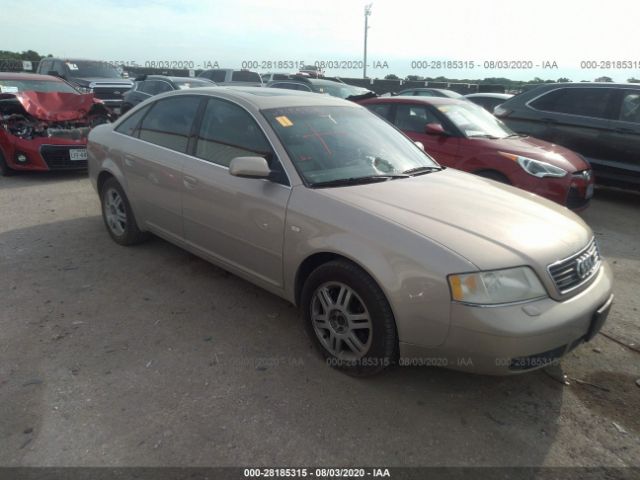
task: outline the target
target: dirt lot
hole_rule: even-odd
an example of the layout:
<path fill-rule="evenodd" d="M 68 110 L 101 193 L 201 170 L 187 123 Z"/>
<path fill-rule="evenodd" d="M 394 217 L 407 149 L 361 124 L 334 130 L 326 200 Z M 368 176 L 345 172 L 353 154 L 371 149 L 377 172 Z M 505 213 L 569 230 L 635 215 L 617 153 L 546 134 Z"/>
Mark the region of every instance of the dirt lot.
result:
<path fill-rule="evenodd" d="M 603 333 L 633 346 L 629 348 L 601 334 L 569 355 L 561 366 L 573 381 L 565 387 L 542 371 L 508 378 L 478 376 L 437 369 L 397 368 L 373 379 L 354 379 L 328 368 L 312 348 L 295 309 L 283 301 L 159 239 L 134 248 L 122 248 L 110 240 L 100 219 L 98 199 L 83 174 L 44 174 L 0 179 L 0 465 L 113 466 L 367 465 L 640 466 L 640 360 L 640 328 L 640 196 L 602 189 L 583 218 L 593 227 L 616 276 L 616 301 Z"/>

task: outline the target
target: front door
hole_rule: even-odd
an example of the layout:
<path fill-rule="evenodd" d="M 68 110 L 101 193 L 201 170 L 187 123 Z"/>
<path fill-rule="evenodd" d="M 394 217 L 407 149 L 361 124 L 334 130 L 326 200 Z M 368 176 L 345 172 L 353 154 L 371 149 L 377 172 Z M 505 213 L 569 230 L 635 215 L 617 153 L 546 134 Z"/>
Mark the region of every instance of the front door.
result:
<path fill-rule="evenodd" d="M 183 216 L 185 239 L 191 246 L 214 261 L 227 264 L 254 280 L 281 289 L 283 282 L 283 240 L 286 209 L 291 190 L 285 177 L 273 180 L 242 178 L 230 175 L 228 168 L 232 159 L 241 156 L 264 156 L 269 162 L 272 170 L 279 170 L 279 163 L 267 139 L 255 120 L 246 110 L 234 103 L 222 99 L 210 98 L 204 111 L 193 157 L 185 161 L 183 171 Z"/>

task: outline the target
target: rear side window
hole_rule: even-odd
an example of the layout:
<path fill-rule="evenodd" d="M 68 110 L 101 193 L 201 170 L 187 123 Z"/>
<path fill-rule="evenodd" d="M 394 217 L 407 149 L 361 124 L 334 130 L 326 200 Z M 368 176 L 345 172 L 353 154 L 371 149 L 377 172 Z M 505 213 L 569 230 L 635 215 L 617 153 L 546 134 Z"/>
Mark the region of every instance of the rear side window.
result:
<path fill-rule="evenodd" d="M 164 81 L 152 80 L 147 80 L 142 87 L 141 91 L 150 95 L 154 95 L 166 92 L 173 90 L 170 84 Z"/>
<path fill-rule="evenodd" d="M 232 81 L 253 82 L 257 82 L 261 83 L 261 79 L 258 73 L 244 70 L 237 71 L 233 71 L 232 76 Z"/>
<path fill-rule="evenodd" d="M 640 92 L 636 91 L 628 91 L 624 93 L 622 101 L 621 108 L 618 119 L 622 121 L 637 123 L 640 123 Z"/>
<path fill-rule="evenodd" d="M 196 156 L 216 164 L 228 167 L 233 158 L 241 156 L 267 156 L 271 152 L 271 148 L 255 120 L 242 108 L 232 103 L 216 99 L 210 99 L 205 110 L 201 123 L 196 150 Z"/>
<path fill-rule="evenodd" d="M 561 88 L 547 93 L 531 102 L 530 106 L 538 110 L 600 118 L 607 118 L 607 111 L 610 100 L 612 98 L 613 90 L 609 88 Z"/>
<path fill-rule="evenodd" d="M 180 152 L 186 153 L 189 137 L 194 119 L 201 100 L 195 96 L 179 96 L 161 100 L 155 103 L 144 119 L 140 128 L 139 139 Z"/>
<path fill-rule="evenodd" d="M 211 80 L 217 83 L 221 83 L 226 81 L 226 71 L 224 70 L 212 70 L 208 71 L 205 71 L 200 75 Z"/>
<path fill-rule="evenodd" d="M 366 105 L 366 108 L 379 116 L 388 120 L 390 118 L 391 104 L 387 103 L 383 103 L 385 104 L 380 104 Z"/>
<path fill-rule="evenodd" d="M 149 109 L 148 105 L 130 116 L 125 120 L 114 130 L 125 135 L 136 137 L 138 136 L 138 128 L 140 121 L 144 116 Z"/>

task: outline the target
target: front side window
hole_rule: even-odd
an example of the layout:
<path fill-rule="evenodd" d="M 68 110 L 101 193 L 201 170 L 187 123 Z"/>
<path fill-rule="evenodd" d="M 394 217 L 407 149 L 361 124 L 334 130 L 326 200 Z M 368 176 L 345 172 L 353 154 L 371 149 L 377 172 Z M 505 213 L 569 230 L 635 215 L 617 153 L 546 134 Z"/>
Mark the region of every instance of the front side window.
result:
<path fill-rule="evenodd" d="M 536 99 L 530 103 L 531 107 L 538 110 L 568 114 L 600 118 L 607 118 L 607 107 L 614 91 L 609 88 L 580 88 L 561 88 L 550 92 Z"/>
<path fill-rule="evenodd" d="M 395 123 L 398 128 L 404 131 L 419 133 L 425 133 L 425 128 L 428 123 L 441 123 L 439 119 L 423 105 L 398 104 Z"/>
<path fill-rule="evenodd" d="M 241 156 L 258 156 L 269 157 L 271 148 L 255 120 L 241 107 L 226 101 L 215 99 L 209 99 L 202 120 L 198 137 L 195 156 L 227 168 L 233 158 Z"/>
<path fill-rule="evenodd" d="M 622 101 L 621 108 L 619 115 L 619 120 L 623 121 L 636 123 L 640 123 L 640 92 L 635 91 L 631 92 L 631 91 L 625 93 Z"/>
<path fill-rule="evenodd" d="M 504 123 L 482 108 L 470 102 L 462 102 L 440 105 L 437 106 L 438 111 L 446 117 L 451 122 L 468 138 L 478 137 L 493 138 L 504 138 L 515 135 Z"/>
<path fill-rule="evenodd" d="M 177 96 L 158 101 L 152 106 L 151 110 L 146 116 L 141 124 L 139 138 L 148 142 L 180 152 L 185 153 L 187 149 L 188 140 L 196 113 L 201 100 L 195 96 Z"/>
<path fill-rule="evenodd" d="M 331 186 L 334 182 L 368 181 L 382 181 L 393 178 L 406 178 L 405 172 L 420 168 L 438 168 L 437 163 L 411 141 L 386 122 L 365 109 L 339 106 L 318 106 L 316 107 L 291 107 L 263 110 L 263 114 L 277 134 L 296 168 L 307 184 L 312 187 Z"/>

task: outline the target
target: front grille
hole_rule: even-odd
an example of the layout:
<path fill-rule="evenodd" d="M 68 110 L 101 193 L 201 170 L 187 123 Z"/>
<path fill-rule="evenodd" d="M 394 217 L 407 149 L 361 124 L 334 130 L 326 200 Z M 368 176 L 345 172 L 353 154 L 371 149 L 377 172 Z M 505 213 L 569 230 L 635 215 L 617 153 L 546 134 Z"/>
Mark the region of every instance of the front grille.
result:
<path fill-rule="evenodd" d="M 575 187 L 571 187 L 569 190 L 566 203 L 566 207 L 570 209 L 578 209 L 584 207 L 589 204 L 590 199 L 587 199 L 584 194 L 581 194 L 579 190 Z"/>
<path fill-rule="evenodd" d="M 43 145 L 40 149 L 40 153 L 50 170 L 78 170 L 87 168 L 87 160 L 70 160 L 69 149 L 85 148 L 85 145 L 71 146 Z"/>
<path fill-rule="evenodd" d="M 95 97 L 100 99 L 107 100 L 121 100 L 123 96 L 131 87 L 124 85 L 115 87 L 113 86 L 105 87 L 97 86 L 93 87 L 93 93 Z"/>
<path fill-rule="evenodd" d="M 585 248 L 568 258 L 554 263 L 548 266 L 548 271 L 552 278 L 558 291 L 562 294 L 569 292 L 588 282 L 596 274 L 600 267 L 601 263 L 601 259 L 595 238 L 593 238 Z"/>

